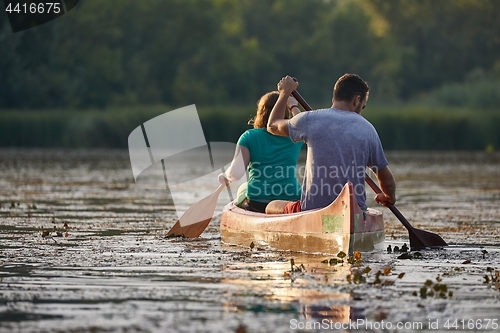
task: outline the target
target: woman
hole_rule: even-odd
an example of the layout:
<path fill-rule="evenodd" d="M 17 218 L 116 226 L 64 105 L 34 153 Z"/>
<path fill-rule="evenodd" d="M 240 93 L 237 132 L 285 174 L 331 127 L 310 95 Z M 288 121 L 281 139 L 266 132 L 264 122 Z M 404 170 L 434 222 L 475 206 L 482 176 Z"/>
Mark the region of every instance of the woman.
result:
<path fill-rule="evenodd" d="M 242 187 L 238 190 L 239 206 L 247 210 L 264 213 L 268 203 L 273 200 L 286 200 L 295 201 L 300 199 L 301 187 L 296 177 L 296 165 L 303 142 L 293 143 L 289 137 L 277 136 L 268 133 L 266 129 L 270 113 L 279 96 L 277 90 L 265 94 L 259 99 L 256 116 L 248 123 L 254 126 L 242 134 L 238 140 L 234 159 L 226 172 L 219 175 L 219 182 L 222 184 L 238 180 L 248 171 L 248 180 L 246 191 Z M 291 96 L 287 102 L 290 111 L 293 116 L 300 112 L 297 101 Z"/>

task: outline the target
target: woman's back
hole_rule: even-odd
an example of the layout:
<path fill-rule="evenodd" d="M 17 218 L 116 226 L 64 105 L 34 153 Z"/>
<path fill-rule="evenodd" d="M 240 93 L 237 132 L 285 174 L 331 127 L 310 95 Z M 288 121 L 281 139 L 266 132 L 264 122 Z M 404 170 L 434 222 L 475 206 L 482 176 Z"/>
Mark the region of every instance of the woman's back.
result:
<path fill-rule="evenodd" d="M 296 165 L 303 142 L 295 143 L 288 137 L 275 136 L 267 132 L 266 128 L 256 128 L 245 131 L 238 141 L 238 145 L 242 146 L 248 149 L 250 153 L 250 161 L 247 168 L 248 174 L 248 182 L 247 197 L 252 200 L 297 200 L 300 198 L 301 188 L 296 176 Z"/>

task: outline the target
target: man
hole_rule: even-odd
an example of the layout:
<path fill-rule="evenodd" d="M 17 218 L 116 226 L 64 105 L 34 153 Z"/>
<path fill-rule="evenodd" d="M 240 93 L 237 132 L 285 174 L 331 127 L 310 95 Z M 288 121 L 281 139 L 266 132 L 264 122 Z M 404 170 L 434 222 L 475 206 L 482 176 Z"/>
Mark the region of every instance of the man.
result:
<path fill-rule="evenodd" d="M 376 202 L 383 205 L 394 204 L 396 200 L 395 194 L 396 186 L 393 175 L 388 166 L 379 137 L 375 129 L 361 114 L 367 103 L 369 92 L 368 84 L 355 74 L 346 74 L 339 78 L 335 85 L 331 108 L 304 112 L 291 119 L 284 119 L 288 97 L 298 86 L 298 82 L 290 76 L 283 77 L 278 84 L 279 97 L 271 113 L 266 130 L 275 135 L 288 136 L 295 142 L 304 141 L 308 145 L 307 153 L 306 168 L 303 181 L 301 201 L 285 206 L 285 212 L 295 212 L 325 207 L 335 200 L 342 188 L 348 181 L 352 182 L 357 201 L 362 210 L 366 210 L 366 194 L 364 188 L 364 178 L 366 166 L 371 168 L 377 176 L 382 192 L 375 197 Z M 291 109 L 296 106 L 290 105 Z"/>

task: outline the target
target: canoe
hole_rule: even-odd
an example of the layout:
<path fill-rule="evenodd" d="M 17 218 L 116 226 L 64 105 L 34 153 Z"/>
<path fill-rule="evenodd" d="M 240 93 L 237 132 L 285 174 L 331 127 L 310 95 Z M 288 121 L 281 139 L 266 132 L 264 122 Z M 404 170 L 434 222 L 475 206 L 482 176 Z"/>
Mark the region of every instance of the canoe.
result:
<path fill-rule="evenodd" d="M 384 239 L 384 225 L 382 212 L 370 208 L 365 212 L 360 209 L 355 198 L 352 183 L 348 182 L 344 187 L 338 197 L 327 207 L 303 212 L 288 214 L 266 214 L 247 211 L 238 207 L 232 202 L 226 205 L 222 211 L 220 228 L 223 243 L 248 246 L 253 242 L 257 245 L 269 246 L 279 250 L 287 250 L 297 252 L 337 254 L 341 251 L 351 255 L 356 251 L 364 252 L 373 251 Z"/>

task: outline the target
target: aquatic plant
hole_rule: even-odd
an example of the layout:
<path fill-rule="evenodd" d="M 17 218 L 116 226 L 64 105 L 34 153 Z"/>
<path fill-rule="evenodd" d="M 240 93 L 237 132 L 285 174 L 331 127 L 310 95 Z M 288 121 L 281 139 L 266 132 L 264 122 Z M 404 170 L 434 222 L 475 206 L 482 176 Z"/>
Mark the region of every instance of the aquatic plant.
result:
<path fill-rule="evenodd" d="M 361 252 L 357 251 L 354 252 L 353 256 L 349 256 L 348 258 L 346 253 L 342 251 L 341 251 L 337 254 L 336 258 L 326 259 L 322 261 L 322 263 L 327 264 L 331 265 L 329 266 L 334 266 L 338 264 L 342 264 L 344 263 L 344 259 L 350 264 L 360 264 L 362 261 L 361 256 Z"/>
<path fill-rule="evenodd" d="M 51 238 L 53 241 L 57 243 L 57 241 L 52 237 L 65 237 L 65 238 L 69 237 L 69 234 L 67 230 L 69 229 L 67 222 L 64 222 L 63 227 L 59 230 L 55 225 L 51 228 L 53 229 L 48 229 L 42 230 L 41 234 L 42 238 L 47 239 Z M 55 219 L 53 218 L 51 223 L 55 223 Z"/>
<path fill-rule="evenodd" d="M 398 279 L 402 279 L 406 273 L 401 273 L 394 279 L 389 279 L 387 276 L 391 275 L 392 269 L 390 268 L 385 268 L 382 270 L 378 270 L 374 275 L 374 281 L 368 282 L 369 273 L 373 270 L 368 266 L 361 270 L 355 270 L 350 274 L 346 278 L 349 283 L 358 284 L 367 283 L 373 286 L 380 288 L 384 286 L 389 286 L 394 284 Z M 388 278 L 380 278 L 385 276 Z"/>
<path fill-rule="evenodd" d="M 390 254 L 394 252 L 394 253 L 398 252 L 402 252 L 402 253 L 410 251 L 406 243 L 405 242 L 401 248 L 397 247 L 399 246 L 394 246 L 394 250 L 391 245 L 388 245 L 387 250 L 388 253 Z"/>
<path fill-rule="evenodd" d="M 488 266 L 487 271 L 490 275 L 486 274 L 484 277 L 484 282 L 482 283 L 488 284 L 488 287 L 495 290 L 500 291 L 500 272 L 499 270 L 489 267 Z"/>
<path fill-rule="evenodd" d="M 296 266 L 294 258 L 291 258 L 290 261 L 290 271 L 285 271 L 284 274 L 285 277 L 292 277 L 290 276 L 294 273 L 305 273 L 307 272 L 305 267 L 303 264 L 297 265 Z"/>
<path fill-rule="evenodd" d="M 306 271 L 306 269 L 304 265 L 303 264 L 297 265 L 299 266 L 295 265 L 295 264 L 293 257 L 290 261 L 291 267 L 291 272 L 296 272 L 305 273 Z"/>
<path fill-rule="evenodd" d="M 426 280 L 423 285 L 417 293 L 417 291 L 413 292 L 413 296 L 419 296 L 423 299 L 429 297 L 440 298 L 444 299 L 453 297 L 453 291 L 449 291 L 447 285 L 442 282 L 442 278 L 438 275 L 436 278 L 436 283 L 431 280 Z"/>
<path fill-rule="evenodd" d="M 388 245 L 387 249 L 387 253 L 391 254 L 392 253 L 398 253 L 396 252 L 402 253 L 401 255 L 396 258 L 399 259 L 420 259 L 423 257 L 421 252 L 416 251 L 416 252 L 411 253 L 406 243 L 405 242 L 401 248 L 397 247 L 399 246 L 394 246 L 394 250 L 391 245 Z"/>
<path fill-rule="evenodd" d="M 488 252 L 489 251 L 483 250 L 481 252 L 483 256 L 483 259 L 485 259 L 486 255 Z"/>

